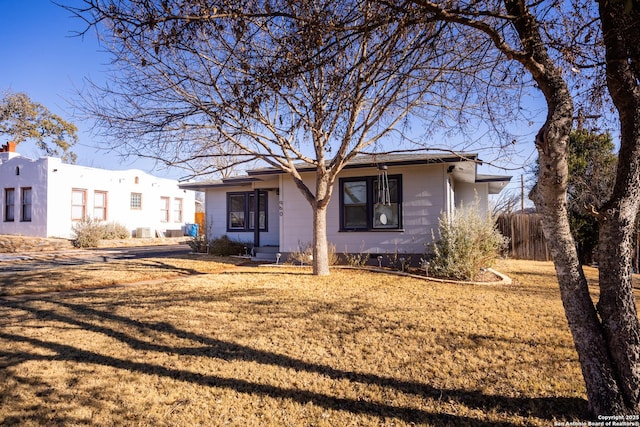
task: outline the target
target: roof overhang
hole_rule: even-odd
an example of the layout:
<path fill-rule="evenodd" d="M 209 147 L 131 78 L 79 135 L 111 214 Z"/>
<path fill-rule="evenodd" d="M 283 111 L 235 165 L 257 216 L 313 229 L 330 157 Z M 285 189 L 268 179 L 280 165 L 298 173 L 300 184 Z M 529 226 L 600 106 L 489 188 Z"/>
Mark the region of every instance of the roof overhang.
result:
<path fill-rule="evenodd" d="M 489 194 L 499 194 L 508 184 L 513 176 L 489 175 L 484 175 L 478 174 L 476 177 L 476 183 L 488 183 Z"/>
<path fill-rule="evenodd" d="M 487 175 L 477 175 L 477 166 L 482 163 L 477 154 L 473 153 L 461 153 L 459 154 L 403 154 L 381 155 L 369 155 L 357 156 L 344 167 L 345 170 L 367 168 L 377 168 L 381 165 L 392 166 L 408 166 L 438 164 L 448 164 L 447 173 L 451 174 L 455 181 L 473 184 L 478 183 L 489 183 L 489 194 L 497 194 L 510 182 L 511 176 Z M 273 167 L 265 167 L 247 171 L 247 175 L 225 178 L 221 180 L 179 183 L 179 188 L 187 190 L 200 191 L 217 188 L 251 186 L 274 179 L 278 175 L 287 174 L 284 170 Z M 310 173 L 316 170 L 315 166 L 298 164 L 297 169 L 299 173 Z"/>
<path fill-rule="evenodd" d="M 198 191 L 204 191 L 211 188 L 233 187 L 240 186 L 249 186 L 256 182 L 262 182 L 260 178 L 243 176 L 241 177 L 225 178 L 221 180 L 210 181 L 192 182 L 182 183 L 178 185 L 180 189 Z"/>
<path fill-rule="evenodd" d="M 476 153 L 461 153 L 457 155 L 452 154 L 448 155 L 408 154 L 404 155 L 367 155 L 359 156 L 350 161 L 343 169 L 376 168 L 381 165 L 394 166 L 405 166 L 444 163 L 473 162 L 481 162 Z M 248 176 L 257 176 L 285 174 L 286 172 L 281 169 L 272 167 L 266 167 L 247 171 Z M 299 173 L 312 172 L 316 170 L 316 166 L 298 165 L 296 168 Z"/>

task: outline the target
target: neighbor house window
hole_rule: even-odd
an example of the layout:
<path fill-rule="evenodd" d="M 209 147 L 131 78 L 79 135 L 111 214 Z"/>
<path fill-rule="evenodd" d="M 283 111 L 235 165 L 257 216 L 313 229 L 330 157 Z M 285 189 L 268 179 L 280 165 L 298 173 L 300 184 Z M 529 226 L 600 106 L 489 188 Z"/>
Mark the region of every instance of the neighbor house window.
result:
<path fill-rule="evenodd" d="M 258 201 L 258 213 L 256 216 L 255 207 L 255 192 L 241 192 L 227 193 L 227 204 L 228 220 L 227 227 L 228 231 L 251 231 L 255 230 L 255 224 L 257 219 L 260 231 L 267 231 L 267 193 L 260 190 Z"/>
<path fill-rule="evenodd" d="M 340 180 L 340 228 L 344 231 L 359 230 L 363 231 L 370 230 L 394 230 L 401 229 L 401 193 L 402 181 L 400 175 L 393 175 L 388 177 L 390 203 L 380 203 L 380 195 L 381 189 L 378 181 L 378 177 L 346 178 Z"/>
<path fill-rule="evenodd" d="M 103 191 L 94 191 L 94 197 L 93 218 L 96 219 L 106 221 L 107 219 L 107 192 Z"/>
<path fill-rule="evenodd" d="M 32 218 L 32 190 L 30 187 L 21 188 L 21 221 L 26 222 L 30 222 Z"/>
<path fill-rule="evenodd" d="M 15 188 L 5 188 L 4 195 L 5 196 L 4 201 L 4 222 L 13 222 L 15 219 Z"/>
<path fill-rule="evenodd" d="M 130 209 L 139 210 L 142 208 L 142 194 L 140 193 L 131 193 L 130 198 Z"/>
<path fill-rule="evenodd" d="M 182 223 L 183 219 L 183 199 L 181 198 L 175 198 L 173 202 L 173 221 L 177 223 Z"/>
<path fill-rule="evenodd" d="M 86 190 L 82 189 L 72 189 L 72 208 L 71 215 L 73 221 L 78 221 L 83 220 L 86 216 Z"/>
<path fill-rule="evenodd" d="M 170 198 L 166 197 L 161 197 L 160 206 L 160 221 L 163 222 L 169 222 L 170 202 Z"/>

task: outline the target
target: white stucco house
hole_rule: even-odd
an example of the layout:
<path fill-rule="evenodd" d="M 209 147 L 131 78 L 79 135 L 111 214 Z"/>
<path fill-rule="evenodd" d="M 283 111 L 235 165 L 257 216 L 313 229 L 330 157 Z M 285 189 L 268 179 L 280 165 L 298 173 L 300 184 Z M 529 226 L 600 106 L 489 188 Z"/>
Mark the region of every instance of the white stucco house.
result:
<path fill-rule="evenodd" d="M 382 254 L 399 253 L 415 255 L 424 254 L 426 244 L 432 241 L 432 230 L 437 233 L 438 221 L 443 213 L 451 213 L 456 206 L 473 204 L 477 197 L 481 209 L 488 209 L 489 195 L 499 193 L 510 180 L 509 176 L 478 175 L 477 168 L 479 162 L 477 154 L 445 155 L 408 154 L 406 155 L 360 156 L 346 166 L 335 183 L 327 213 L 327 237 L 338 253 L 357 253 Z M 246 175 L 216 181 L 183 183 L 180 188 L 205 192 L 205 214 L 209 239 L 227 235 L 230 239 L 249 243 L 256 253 L 279 252 L 283 255 L 300 250 L 312 241 L 312 210 L 290 176 L 275 168 L 262 168 L 248 171 Z M 308 188 L 314 189 L 315 171 L 311 168 L 298 168 Z M 382 200 L 379 182 L 389 181 L 385 189 L 387 200 Z"/>
<path fill-rule="evenodd" d="M 195 206 L 195 192 L 178 188 L 178 181 L 155 177 L 139 170 L 109 170 L 66 164 L 58 158 L 46 157 L 31 159 L 16 153 L 16 144 L 8 143 L 0 147 L 0 234 L 46 237 L 72 238 L 72 225 L 86 217 L 125 225 L 134 237 L 155 237 L 158 232 L 177 236 L 186 225 L 194 222 Z"/>

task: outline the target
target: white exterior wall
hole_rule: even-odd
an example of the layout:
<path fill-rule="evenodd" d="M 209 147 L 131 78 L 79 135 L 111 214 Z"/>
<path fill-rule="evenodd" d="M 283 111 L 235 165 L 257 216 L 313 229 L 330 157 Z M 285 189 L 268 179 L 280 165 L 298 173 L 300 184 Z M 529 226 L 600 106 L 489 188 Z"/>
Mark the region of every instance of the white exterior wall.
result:
<path fill-rule="evenodd" d="M 9 223 L 4 221 L 4 211 L 0 225 L 0 234 L 17 234 L 44 237 L 72 238 L 72 191 L 76 189 L 85 191 L 86 196 L 85 207 L 87 216 L 93 217 L 95 191 L 102 191 L 107 193 L 106 221 L 124 224 L 134 235 L 137 228 L 149 228 L 153 237 L 156 231 L 177 230 L 184 229 L 185 224 L 194 222 L 195 212 L 195 192 L 179 189 L 175 180 L 154 177 L 139 170 L 113 171 L 65 164 L 56 158 L 42 158 L 35 161 L 21 157 L 15 157 L 0 164 L 0 181 L 2 204 L 4 210 L 4 188 L 16 187 L 16 197 L 19 198 L 19 186 L 32 186 L 32 221 L 28 223 L 19 221 L 19 200 L 16 200 L 16 221 Z M 161 221 L 161 197 L 168 197 L 170 201 L 168 222 Z M 131 193 L 142 193 L 142 209 L 131 209 L 130 204 Z M 182 219 L 175 218 L 174 209 L 174 199 L 182 199 Z M 19 176 L 15 176 L 15 167 L 22 164 L 23 168 Z"/>
<path fill-rule="evenodd" d="M 455 181 L 455 176 L 447 173 L 448 163 L 437 163 L 428 165 L 388 166 L 388 175 L 402 175 L 402 230 L 340 231 L 339 179 L 335 183 L 327 210 L 327 238 L 339 253 L 358 253 L 362 252 L 388 254 L 396 252 L 400 253 L 421 254 L 425 252 L 425 245 L 432 241 L 432 232 L 437 236 L 439 219 L 443 213 L 450 213 L 462 203 L 469 206 L 478 197 L 481 209 L 486 209 L 488 198 L 488 183 L 468 184 Z M 227 192 L 251 192 L 256 188 L 270 189 L 268 193 L 268 232 L 260 232 L 260 246 L 277 245 L 281 252 L 295 252 L 312 243 L 313 217 L 312 209 L 289 175 L 281 174 L 266 182 L 258 181 L 248 185 L 214 187 L 207 190 L 205 204 L 209 239 L 226 235 L 233 240 L 253 243 L 254 232 L 227 232 Z M 339 178 L 363 177 L 377 177 L 377 168 L 355 168 L 343 171 Z M 313 172 L 301 174 L 308 188 L 315 189 L 315 176 Z M 279 187 L 279 195 L 274 189 Z"/>
<path fill-rule="evenodd" d="M 489 192 L 488 183 L 477 183 L 473 184 L 467 183 L 456 183 L 455 200 L 455 205 L 457 209 L 463 206 L 468 207 L 473 206 L 477 198 L 478 204 L 479 212 L 484 213 L 488 212 L 489 207 L 488 204 L 488 194 Z"/>
<path fill-rule="evenodd" d="M 8 234 L 46 237 L 48 232 L 47 227 L 48 208 L 47 199 L 47 172 L 49 159 L 45 158 L 37 161 L 15 155 L 7 160 L 7 154 L 15 153 L 1 153 L 5 154 L 0 159 L 6 159 L 0 163 L 0 208 L 1 212 L 0 221 L 0 234 Z M 32 202 L 31 221 L 27 222 L 21 221 L 21 188 L 32 188 Z M 5 192 L 6 188 L 14 188 L 14 221 L 10 222 L 5 221 L 6 216 L 5 207 Z"/>
<path fill-rule="evenodd" d="M 309 203 L 304 197 L 292 179 L 289 175 L 281 175 L 281 185 L 279 201 L 280 207 L 281 230 L 280 235 L 280 248 L 281 252 L 294 252 L 303 249 L 312 242 L 313 236 L 313 212 Z M 303 177 L 305 184 L 310 188 L 315 188 L 312 174 L 305 174 Z M 332 197 L 337 197 L 334 192 Z M 329 231 L 329 224 L 327 228 Z"/>
<path fill-rule="evenodd" d="M 336 251 L 356 253 L 364 252 L 375 253 L 424 253 L 425 244 L 431 241 L 431 230 L 437 233 L 438 220 L 446 205 L 446 167 L 440 163 L 432 165 L 402 166 L 389 166 L 388 175 L 402 175 L 402 217 L 403 230 L 373 231 L 340 231 L 339 213 L 339 181 L 335 184 L 327 212 L 327 240 L 336 246 Z M 297 250 L 299 244 L 304 245 L 312 241 L 312 209 L 290 178 L 284 176 L 280 195 L 283 208 L 283 219 L 280 246 L 282 252 L 291 252 Z M 339 176 L 342 178 L 376 176 L 378 171 L 372 167 L 361 169 L 347 169 Z M 305 174 L 305 182 L 310 188 L 314 188 L 314 174 Z"/>

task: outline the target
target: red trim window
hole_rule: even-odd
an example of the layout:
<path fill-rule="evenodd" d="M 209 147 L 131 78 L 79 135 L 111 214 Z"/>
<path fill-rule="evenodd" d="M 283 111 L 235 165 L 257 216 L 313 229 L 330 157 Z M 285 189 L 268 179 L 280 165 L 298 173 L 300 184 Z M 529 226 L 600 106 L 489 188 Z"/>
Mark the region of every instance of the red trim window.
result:
<path fill-rule="evenodd" d="M 72 189 L 71 217 L 73 221 L 79 221 L 83 220 L 86 216 L 86 190 L 82 189 Z"/>
<path fill-rule="evenodd" d="M 170 216 L 170 198 L 168 197 L 161 197 L 160 204 L 160 221 L 163 222 L 169 222 Z"/>
<path fill-rule="evenodd" d="M 98 220 L 107 221 L 107 200 L 108 200 L 106 191 L 95 191 L 94 195 L 93 218 Z"/>

